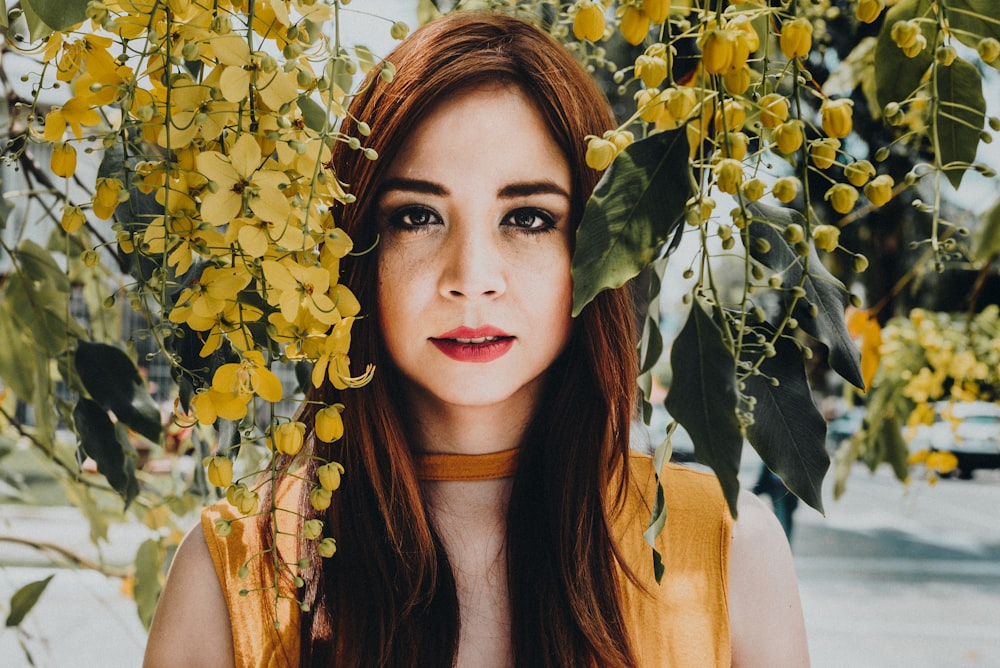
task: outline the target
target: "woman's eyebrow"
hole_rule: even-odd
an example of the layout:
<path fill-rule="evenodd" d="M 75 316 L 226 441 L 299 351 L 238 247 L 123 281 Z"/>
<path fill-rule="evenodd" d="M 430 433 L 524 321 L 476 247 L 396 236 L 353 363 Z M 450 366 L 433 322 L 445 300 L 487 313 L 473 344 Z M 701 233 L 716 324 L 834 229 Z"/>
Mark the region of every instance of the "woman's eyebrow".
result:
<path fill-rule="evenodd" d="M 555 194 L 570 200 L 570 194 L 562 187 L 553 181 L 545 180 L 540 181 L 522 182 L 509 184 L 501 188 L 497 194 L 499 198 L 506 199 L 543 194 Z"/>
<path fill-rule="evenodd" d="M 443 185 L 433 182 L 425 180 L 401 177 L 395 177 L 384 180 L 379 189 L 380 195 L 390 191 L 401 191 L 440 196 L 446 196 L 450 193 Z"/>

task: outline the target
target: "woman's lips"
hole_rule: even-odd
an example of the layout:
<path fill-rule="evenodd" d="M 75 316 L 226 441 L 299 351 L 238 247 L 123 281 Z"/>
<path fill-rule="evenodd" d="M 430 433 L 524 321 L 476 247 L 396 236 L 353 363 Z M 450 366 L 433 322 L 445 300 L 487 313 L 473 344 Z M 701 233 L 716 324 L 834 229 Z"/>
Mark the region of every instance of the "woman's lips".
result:
<path fill-rule="evenodd" d="M 463 326 L 431 338 L 430 341 L 449 358 L 462 362 L 484 363 L 493 361 L 501 357 L 511 349 L 515 338 L 498 328 L 490 326 L 471 328 Z"/>

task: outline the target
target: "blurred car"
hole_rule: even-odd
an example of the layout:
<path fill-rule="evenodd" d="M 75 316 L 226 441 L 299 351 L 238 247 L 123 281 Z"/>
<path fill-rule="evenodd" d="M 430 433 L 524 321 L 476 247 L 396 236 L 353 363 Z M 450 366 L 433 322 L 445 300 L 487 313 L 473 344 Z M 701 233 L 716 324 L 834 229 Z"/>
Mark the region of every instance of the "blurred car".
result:
<path fill-rule="evenodd" d="M 957 470 L 959 477 L 969 479 L 976 469 L 1000 469 L 1000 404 L 975 400 L 973 402 L 940 402 L 935 405 L 935 419 L 933 424 L 921 427 L 910 441 L 910 451 L 922 450 L 948 452 L 955 455 L 958 461 Z"/>

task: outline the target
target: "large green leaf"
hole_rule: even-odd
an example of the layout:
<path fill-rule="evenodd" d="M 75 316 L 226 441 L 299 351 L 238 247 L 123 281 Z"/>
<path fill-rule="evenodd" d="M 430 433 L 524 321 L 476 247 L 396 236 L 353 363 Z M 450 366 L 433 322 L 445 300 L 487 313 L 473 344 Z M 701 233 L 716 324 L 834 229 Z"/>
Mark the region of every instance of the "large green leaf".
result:
<path fill-rule="evenodd" d="M 93 399 L 105 410 L 113 411 L 118 420 L 153 442 L 159 442 L 162 431 L 162 424 L 159 409 L 150 396 L 134 363 L 123 351 L 111 345 L 80 340 L 75 356 L 76 369 L 81 381 Z"/>
<path fill-rule="evenodd" d="M 913 58 L 908 58 L 892 39 L 890 33 L 892 25 L 898 21 L 903 21 L 919 17 L 928 16 L 931 10 L 931 0 L 903 0 L 887 11 L 875 49 L 875 79 L 876 93 L 879 106 L 883 108 L 890 102 L 902 102 L 919 86 L 925 73 L 933 61 L 933 48 L 926 48 Z M 936 20 L 921 22 L 921 29 L 929 45 L 936 44 Z"/>
<path fill-rule="evenodd" d="M 998 199 L 987 212 L 980 217 L 980 221 L 975 231 L 971 250 L 973 258 L 981 262 L 989 260 L 1000 253 L 1000 199 Z"/>
<path fill-rule="evenodd" d="M 98 470 L 107 480 L 110 485 L 125 501 L 126 508 L 138 493 L 138 484 L 135 474 L 136 455 L 134 449 L 126 442 L 121 439 L 105 409 L 93 401 L 81 396 L 73 412 L 74 422 L 84 453 L 96 462 Z"/>
<path fill-rule="evenodd" d="M 947 17 L 952 30 L 951 34 L 964 44 L 974 49 L 983 37 L 990 37 L 1000 40 L 1000 4 L 995 0 L 948 0 L 947 6 L 948 12 Z M 989 64 L 996 68 L 1000 69 L 1000 57 Z"/>
<path fill-rule="evenodd" d="M 764 358 L 759 367 L 762 375 L 750 375 L 745 381 L 745 394 L 757 399 L 753 411 L 753 423 L 747 427 L 747 438 L 768 468 L 780 477 L 789 490 L 818 511 L 823 512 L 821 491 L 823 479 L 830 465 L 830 459 L 825 447 L 826 423 L 813 401 L 805 370 L 804 359 L 798 346 L 789 339 L 781 337 L 774 342 L 775 356 Z M 742 358 L 751 363 L 757 360 L 746 352 Z M 766 330 L 771 328 L 759 324 Z M 745 351 L 754 350 L 746 346 Z"/>
<path fill-rule="evenodd" d="M 8 303 L 0 303 L 0 379 L 3 385 L 10 388 L 17 397 L 25 401 L 30 401 L 33 395 L 35 372 L 35 356 L 24 353 L 29 347 L 30 342 L 24 331 L 17 327 L 14 315 L 9 309 Z"/>
<path fill-rule="evenodd" d="M 693 442 L 696 460 L 712 468 L 718 478 L 732 514 L 736 516 L 736 505 L 739 489 L 738 474 L 741 456 L 743 437 L 736 413 L 738 398 L 736 387 L 736 362 L 724 339 L 722 331 L 697 302 L 692 305 L 688 318 L 673 344 L 671 355 L 673 377 L 665 405 L 669 413 L 689 434 Z"/>
<path fill-rule="evenodd" d="M 15 592 L 10 601 L 10 611 L 5 623 L 6 627 L 14 627 L 19 625 L 34 606 L 54 576 L 54 574 L 41 580 L 32 582 L 25 585 L 20 588 Z"/>
<path fill-rule="evenodd" d="M 960 58 L 956 58 L 950 66 L 937 67 L 936 86 L 939 108 L 936 121 L 941 163 L 945 165 L 945 174 L 954 187 L 958 188 L 967 169 L 967 164 L 972 163 L 975 159 L 985 119 L 986 104 L 982 91 L 982 79 L 976 68 Z M 952 169 L 946 166 L 957 163 Z"/>
<path fill-rule="evenodd" d="M 800 284 L 805 291 L 805 298 L 797 300 L 791 314 L 797 319 L 802 330 L 828 347 L 830 367 L 847 381 L 859 388 L 864 386 L 860 364 L 860 352 L 846 328 L 845 311 L 850 296 L 844 285 L 827 270 L 812 246 L 808 256 L 801 256 L 785 239 L 782 232 L 789 225 L 793 223 L 806 227 L 805 220 L 799 212 L 786 208 L 755 203 L 749 206 L 753 216 L 749 228 L 751 238 L 766 241 L 767 251 L 762 250 L 757 243 L 751 243 L 750 251 L 753 258 L 780 274 L 782 279 L 783 295 L 786 305 L 791 301 L 793 289 Z"/>
<path fill-rule="evenodd" d="M 50 29 L 56 31 L 63 30 L 86 20 L 86 9 L 89 0 L 21 0 L 21 5 L 26 11 L 30 11 L 42 21 Z M 37 38 L 32 30 L 32 40 Z"/>
<path fill-rule="evenodd" d="M 688 169 L 688 146 L 685 129 L 658 133 L 632 144 L 620 153 L 601 179 L 586 206 L 577 234 L 572 270 L 574 283 L 573 310 L 574 317 L 603 289 L 619 287 L 638 273 L 658 256 L 665 242 L 682 223 L 682 214 L 691 191 Z"/>

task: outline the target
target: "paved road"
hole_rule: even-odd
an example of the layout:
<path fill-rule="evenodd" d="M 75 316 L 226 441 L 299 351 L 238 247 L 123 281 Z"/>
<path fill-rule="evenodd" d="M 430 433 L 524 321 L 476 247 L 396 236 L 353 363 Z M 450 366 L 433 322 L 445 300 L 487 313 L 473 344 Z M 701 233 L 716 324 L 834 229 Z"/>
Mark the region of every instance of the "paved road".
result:
<path fill-rule="evenodd" d="M 1000 666 L 1000 472 L 982 472 L 972 481 L 944 480 L 932 488 L 919 484 L 906 491 L 884 470 L 873 476 L 860 467 L 853 473 L 847 494 L 838 502 L 826 495 L 827 517 L 802 507 L 796 512 L 793 543 L 814 668 L 955 668 Z M 89 572 L 60 570 L 25 625 L 31 636 L 24 639 L 39 667 L 96 666 L 111 668 L 139 666 L 145 637 L 130 600 L 119 591 L 120 583 Z M 12 533 L 30 526 L 35 538 L 85 543 L 87 530 L 71 509 L 37 510 L 6 506 L 0 515 L 0 533 Z M 0 601 L 5 603 L 16 587 L 52 572 L 32 564 L 28 553 L 16 553 L 3 545 L 2 562 L 18 561 L 22 566 L 0 568 Z M 141 527 L 118 527 L 113 535 L 114 547 L 102 555 L 111 562 L 128 559 L 145 535 Z M 0 665 L 12 668 L 28 665 L 13 631 L 0 631 Z M 749 485 L 757 469 L 752 457 L 744 463 L 742 478 Z M 0 602 L 0 616 L 7 616 Z"/>

